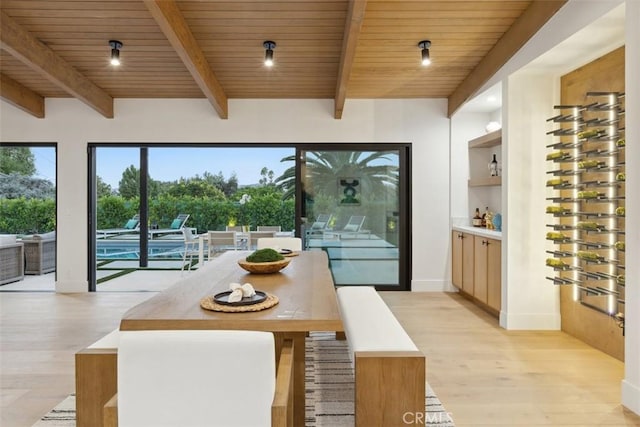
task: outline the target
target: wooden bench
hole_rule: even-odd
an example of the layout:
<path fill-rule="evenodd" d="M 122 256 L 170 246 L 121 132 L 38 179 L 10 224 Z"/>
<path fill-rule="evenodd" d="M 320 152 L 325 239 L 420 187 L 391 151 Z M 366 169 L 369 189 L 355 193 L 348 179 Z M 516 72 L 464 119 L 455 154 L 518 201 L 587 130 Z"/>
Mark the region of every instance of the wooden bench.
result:
<path fill-rule="evenodd" d="M 425 414 L 426 365 L 425 356 L 418 349 L 379 295 L 373 287 L 341 287 L 337 291 L 339 307 L 355 371 L 355 425 L 359 427 L 408 425 L 405 420 L 419 420 L 424 418 L 415 414 Z"/>
<path fill-rule="evenodd" d="M 76 427 L 101 427 L 103 423 L 103 406 L 117 391 L 117 351 L 120 331 L 116 329 L 86 348 L 76 353 L 75 358 L 76 398 Z"/>

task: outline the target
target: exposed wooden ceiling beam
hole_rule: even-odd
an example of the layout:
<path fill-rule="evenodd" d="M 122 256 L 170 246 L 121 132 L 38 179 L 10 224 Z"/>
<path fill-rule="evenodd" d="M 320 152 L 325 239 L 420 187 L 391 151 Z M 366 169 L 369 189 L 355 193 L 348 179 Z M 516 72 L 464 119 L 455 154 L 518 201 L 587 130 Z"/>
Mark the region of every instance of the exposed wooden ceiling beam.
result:
<path fill-rule="evenodd" d="M 28 32 L 4 12 L 0 12 L 0 47 L 31 68 L 37 71 L 70 94 L 79 99 L 106 117 L 113 118 L 113 98 L 103 90 L 69 64 L 51 49 Z"/>
<path fill-rule="evenodd" d="M 471 97 L 537 32 L 566 2 L 566 0 L 549 0 L 541 1 L 533 1 L 530 5 L 471 72 L 448 98 L 448 116 L 450 117 Z"/>
<path fill-rule="evenodd" d="M 12 105 L 38 118 L 45 118 L 44 101 L 44 97 L 43 97 L 5 75 L 0 73 L 0 98 L 1 98 Z"/>
<path fill-rule="evenodd" d="M 334 115 L 335 119 L 341 119 L 346 98 L 347 89 L 355 56 L 358 40 L 364 17 L 367 1 L 365 0 L 349 0 L 349 7 L 345 25 L 340 63 L 336 90 Z"/>
<path fill-rule="evenodd" d="M 206 58 L 186 22 L 175 1 L 171 0 L 144 0 L 149 11 L 188 70 L 203 93 L 222 119 L 228 119 L 228 103 L 226 94 L 212 71 Z"/>

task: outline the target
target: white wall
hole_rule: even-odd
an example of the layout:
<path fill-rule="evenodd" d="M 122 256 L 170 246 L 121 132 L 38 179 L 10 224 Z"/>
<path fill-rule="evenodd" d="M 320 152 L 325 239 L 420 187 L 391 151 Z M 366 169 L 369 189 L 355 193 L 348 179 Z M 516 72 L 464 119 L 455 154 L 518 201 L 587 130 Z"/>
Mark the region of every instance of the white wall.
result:
<path fill-rule="evenodd" d="M 87 290 L 87 142 L 379 142 L 413 142 L 413 272 L 412 289 L 417 290 L 441 290 L 447 287 L 448 276 L 449 218 L 449 120 L 446 116 L 447 100 L 347 100 L 342 121 L 333 119 L 333 100 L 231 100 L 229 104 L 229 120 L 220 120 L 206 100 L 163 99 L 159 100 L 117 99 L 115 103 L 115 119 L 106 119 L 75 99 L 46 99 L 46 119 L 36 119 L 4 102 L 0 102 L 0 118 L 1 140 L 7 142 L 58 142 L 58 257 L 56 290 L 62 292 L 83 292 Z"/>
<path fill-rule="evenodd" d="M 636 0 L 626 0 L 626 55 L 625 81 L 626 102 L 625 137 L 628 142 L 625 155 L 627 164 L 625 170 L 627 175 L 626 188 L 626 235 L 626 275 L 627 279 L 625 313 L 626 318 L 625 345 L 625 377 L 622 383 L 622 404 L 640 415 L 640 264 L 636 261 L 640 260 L 640 83 L 638 79 L 640 72 L 640 16 L 640 3 Z"/>
<path fill-rule="evenodd" d="M 470 216 L 476 207 L 483 209 L 485 204 L 469 201 L 469 193 L 468 180 L 470 175 L 468 141 L 486 134 L 485 127 L 489 120 L 489 115 L 485 113 L 470 113 L 458 112 L 451 119 L 451 146 L 450 150 L 451 166 L 451 175 L 450 179 L 451 191 L 451 214 L 454 225 L 470 225 Z"/>
<path fill-rule="evenodd" d="M 545 278 L 547 270 L 545 266 L 546 226 L 546 156 L 548 140 L 544 138 L 546 131 L 546 119 L 553 116 L 554 94 L 559 93 L 556 79 L 547 76 L 518 72 L 508 78 L 503 87 L 503 155 L 506 159 L 503 166 L 503 197 L 507 204 L 504 208 L 502 245 L 503 277 L 502 309 L 500 316 L 500 325 L 508 329 L 560 329 L 559 290 Z"/>

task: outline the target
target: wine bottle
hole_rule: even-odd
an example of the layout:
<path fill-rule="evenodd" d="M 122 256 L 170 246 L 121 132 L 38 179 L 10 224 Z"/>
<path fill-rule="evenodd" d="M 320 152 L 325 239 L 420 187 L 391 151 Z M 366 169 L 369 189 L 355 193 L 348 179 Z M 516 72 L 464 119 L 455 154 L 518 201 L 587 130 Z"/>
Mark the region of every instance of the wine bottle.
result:
<path fill-rule="evenodd" d="M 482 219 L 480 215 L 479 208 L 476 208 L 475 213 L 475 215 L 472 220 L 472 225 L 476 227 L 480 227 L 482 224 Z"/>
<path fill-rule="evenodd" d="M 498 176 L 498 163 L 496 158 L 496 154 L 493 154 L 493 158 L 489 165 L 490 175 L 493 176 Z"/>

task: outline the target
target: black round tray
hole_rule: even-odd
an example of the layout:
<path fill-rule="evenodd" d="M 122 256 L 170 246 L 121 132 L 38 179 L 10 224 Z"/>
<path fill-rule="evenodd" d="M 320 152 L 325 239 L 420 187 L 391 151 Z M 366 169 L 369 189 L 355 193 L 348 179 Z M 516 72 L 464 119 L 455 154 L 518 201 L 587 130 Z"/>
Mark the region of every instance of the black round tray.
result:
<path fill-rule="evenodd" d="M 235 302 L 229 302 L 228 298 L 232 291 L 226 291 L 216 294 L 213 298 L 214 302 L 222 305 L 237 306 L 252 305 L 260 303 L 267 299 L 267 293 L 260 291 L 256 291 L 256 294 L 251 297 L 243 297 L 242 300 Z"/>

